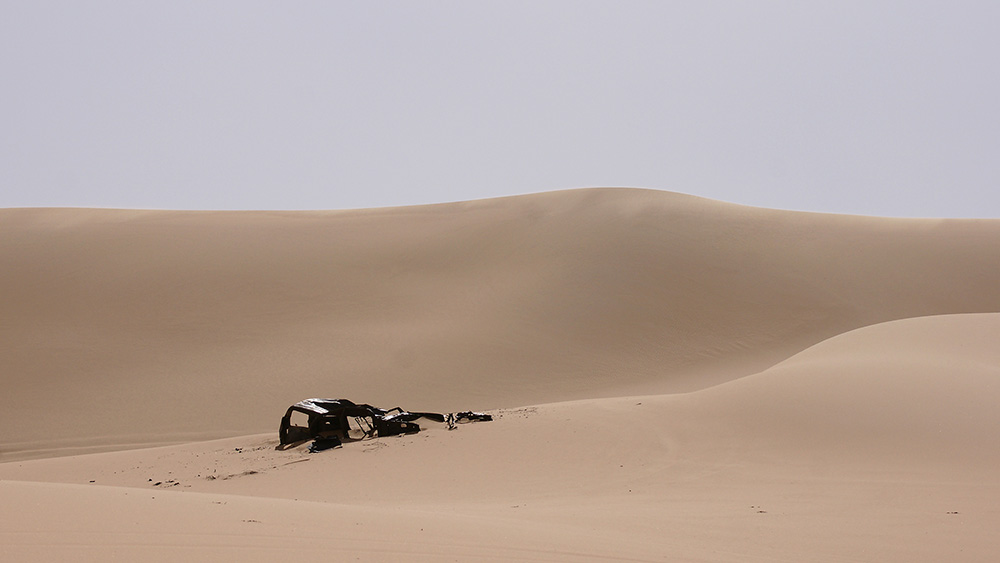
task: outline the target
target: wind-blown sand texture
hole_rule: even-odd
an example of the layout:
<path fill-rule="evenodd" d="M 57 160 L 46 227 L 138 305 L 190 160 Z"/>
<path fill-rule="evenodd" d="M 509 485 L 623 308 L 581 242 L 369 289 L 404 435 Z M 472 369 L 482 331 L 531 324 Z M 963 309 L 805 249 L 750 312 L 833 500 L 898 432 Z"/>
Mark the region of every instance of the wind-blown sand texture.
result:
<path fill-rule="evenodd" d="M 1000 220 L 891 219 L 765 210 L 658 191 L 596 188 L 435 206 L 328 212 L 211 212 L 60 209 L 0 209 L 0 560 L 271 560 L 305 558 L 423 561 L 994 561 L 1000 547 Z M 300 447 L 277 451 L 277 423 L 289 404 L 317 395 L 420 410 L 490 410 L 496 421 L 361 442 L 313 455 Z"/>

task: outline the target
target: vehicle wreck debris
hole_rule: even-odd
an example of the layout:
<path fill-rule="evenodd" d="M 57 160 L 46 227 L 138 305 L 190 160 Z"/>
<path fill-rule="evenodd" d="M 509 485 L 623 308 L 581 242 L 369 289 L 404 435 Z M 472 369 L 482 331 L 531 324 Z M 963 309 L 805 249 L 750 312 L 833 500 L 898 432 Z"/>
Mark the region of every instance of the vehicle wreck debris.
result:
<path fill-rule="evenodd" d="M 470 411 L 444 414 L 425 412 L 410 412 L 398 407 L 384 409 L 366 404 L 358 404 L 346 399 L 329 399 L 311 398 L 296 403 L 289 407 L 281 420 L 279 431 L 279 439 L 282 446 L 315 440 L 308 451 L 313 452 L 336 447 L 342 443 L 403 434 L 412 434 L 421 431 L 421 426 L 416 421 L 420 420 L 445 424 L 450 431 L 458 424 L 473 422 L 492 421 L 492 415 Z"/>
<path fill-rule="evenodd" d="M 457 424 L 462 424 L 472 422 L 489 421 L 493 420 L 491 415 L 472 411 L 462 411 L 464 412 L 453 413 L 449 413 L 446 418 L 446 423 L 449 430 L 454 430 Z"/>

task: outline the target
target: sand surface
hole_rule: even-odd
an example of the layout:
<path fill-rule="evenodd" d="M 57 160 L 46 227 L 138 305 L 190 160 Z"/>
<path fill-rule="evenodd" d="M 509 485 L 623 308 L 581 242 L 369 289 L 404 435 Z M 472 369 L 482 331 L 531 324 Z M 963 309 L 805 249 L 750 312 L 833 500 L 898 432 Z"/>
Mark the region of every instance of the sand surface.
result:
<path fill-rule="evenodd" d="M 271 560 L 303 557 L 379 561 L 994 561 L 1000 547 L 1000 220 L 888 219 L 764 210 L 656 191 L 599 189 L 420 207 L 330 212 L 208 212 L 62 209 L 0 209 L 0 560 Z M 496 421 L 357 443 L 311 455 L 302 446 L 277 451 L 276 423 L 289 404 L 316 395 L 421 410 L 489 410 Z"/>

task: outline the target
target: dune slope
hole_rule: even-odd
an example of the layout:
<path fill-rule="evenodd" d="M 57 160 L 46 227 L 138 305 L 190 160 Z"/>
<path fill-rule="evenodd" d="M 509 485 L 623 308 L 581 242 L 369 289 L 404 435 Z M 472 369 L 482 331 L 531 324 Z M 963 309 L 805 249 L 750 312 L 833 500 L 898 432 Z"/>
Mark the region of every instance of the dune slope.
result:
<path fill-rule="evenodd" d="M 55 209 L 0 209 L 0 370 L 6 392 L 0 396 L 0 455 L 10 459 L 270 431 L 287 405 L 308 396 L 340 396 L 377 404 L 427 410 L 486 409 L 578 399 L 697 390 L 754 373 L 830 336 L 878 322 L 924 315 L 1000 311 L 1000 261 L 990 259 L 1000 241 L 1000 220 L 904 220 L 825 215 L 754 209 L 665 192 L 597 189 L 412 208 L 331 212 L 203 212 Z"/>
<path fill-rule="evenodd" d="M 116 553 L 163 561 L 184 553 L 208 560 L 230 550 L 250 560 L 317 554 L 373 560 L 391 554 L 413 562 L 448 557 L 470 560 L 634 561 L 990 561 L 1000 547 L 998 444 L 1000 387 L 999 314 L 930 316 L 880 324 L 828 339 L 763 372 L 703 390 L 681 394 L 584 400 L 497 411 L 497 421 L 349 445 L 318 454 L 276 450 L 272 433 L 167 447 L 0 464 L 0 506 L 35 506 L 28 517 L 9 509 L 0 510 L 7 553 L 23 559 L 83 553 L 98 561 Z M 114 507 L 103 520 L 80 517 L 93 505 Z M 71 531 L 47 542 L 41 538 L 53 526 Z"/>

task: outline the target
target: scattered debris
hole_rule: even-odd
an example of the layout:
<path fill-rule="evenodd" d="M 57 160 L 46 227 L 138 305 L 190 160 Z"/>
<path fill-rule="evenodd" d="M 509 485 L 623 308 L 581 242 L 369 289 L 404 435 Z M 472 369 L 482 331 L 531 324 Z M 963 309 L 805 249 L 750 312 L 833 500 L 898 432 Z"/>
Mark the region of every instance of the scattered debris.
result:
<path fill-rule="evenodd" d="M 457 413 L 449 413 L 446 418 L 446 422 L 449 430 L 454 430 L 457 424 L 463 424 L 473 422 L 488 421 L 492 421 L 493 419 L 491 415 L 472 411 L 465 411 Z"/>
<path fill-rule="evenodd" d="M 261 473 L 261 471 L 250 469 L 252 470 L 247 470 L 240 473 L 232 473 L 224 476 L 210 475 L 206 476 L 205 479 L 210 481 L 219 480 L 229 480 L 234 478 L 248 476 L 257 474 Z"/>

